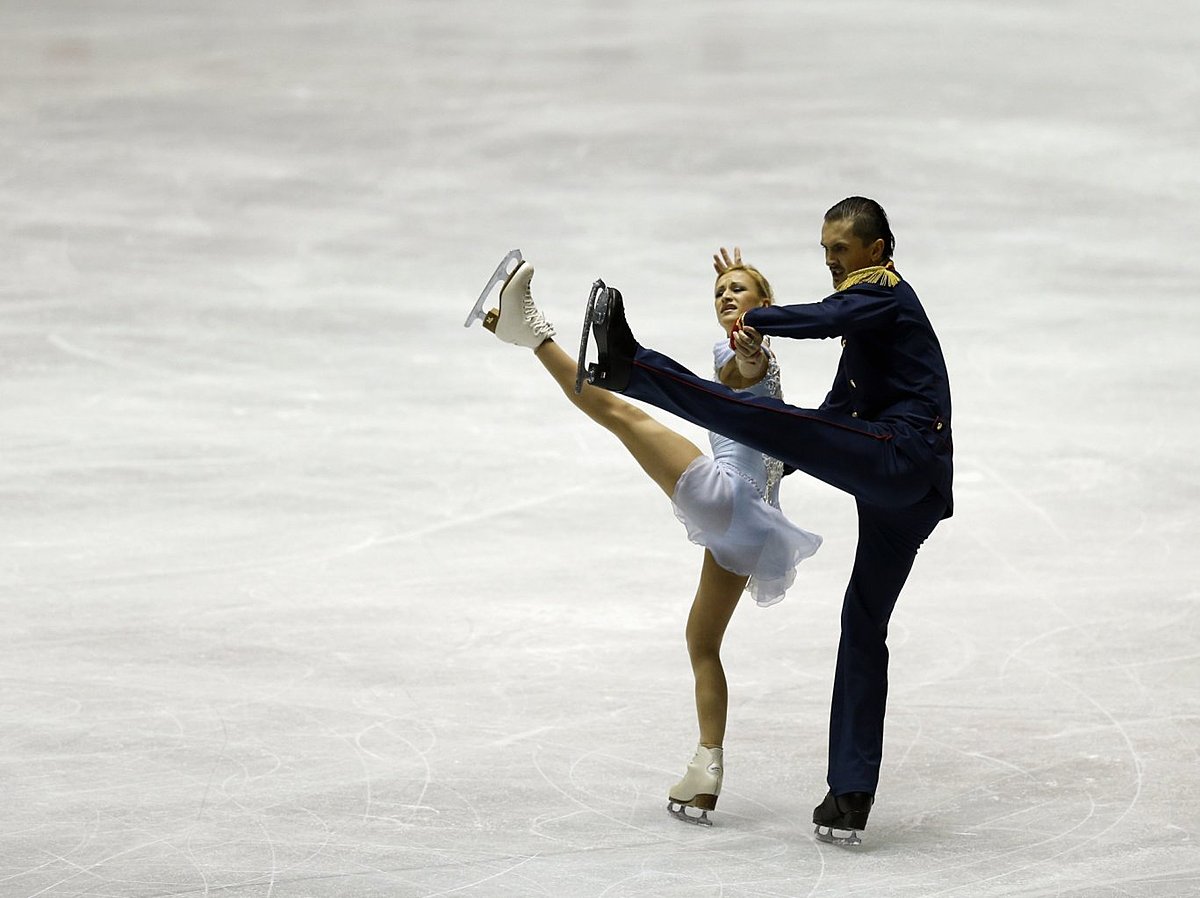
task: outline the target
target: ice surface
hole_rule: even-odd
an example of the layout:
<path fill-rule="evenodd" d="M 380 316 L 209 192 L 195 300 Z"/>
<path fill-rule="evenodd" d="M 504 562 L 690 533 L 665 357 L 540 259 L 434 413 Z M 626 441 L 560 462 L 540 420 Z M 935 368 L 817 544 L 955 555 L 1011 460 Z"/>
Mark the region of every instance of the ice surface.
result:
<path fill-rule="evenodd" d="M 1200 887 L 1200 614 L 1198 610 L 1200 285 L 1200 13 L 1194 3 L 780 2 L 375 0 L 8 2 L 0 3 L 0 591 L 0 895 L 6 896 L 828 896 L 1134 898 L 1194 895 Z M 784 508 L 827 541 L 780 607 L 738 609 L 725 645 L 732 695 L 725 788 L 711 831 L 669 819 L 664 800 L 696 744 L 683 625 L 700 561 L 663 499 L 613 439 L 571 409 L 529 355 L 461 323 L 491 269 L 514 246 L 538 267 L 534 294 L 573 352 L 583 303 L 596 276 L 621 289 L 639 337 L 700 369 L 717 334 L 710 310 L 711 252 L 737 242 L 788 300 L 815 300 L 828 288 L 817 245 L 821 213 L 855 193 L 877 196 L 893 215 L 899 267 L 921 294 L 945 346 L 954 385 L 958 512 L 926 544 L 893 620 L 891 705 L 880 797 L 859 852 L 815 843 L 807 815 L 824 793 L 826 719 L 841 592 L 854 550 L 853 502 L 799 474 L 785 481 Z M 829 341 L 779 346 L 789 399 L 818 403 L 830 381 L 838 347 Z"/>

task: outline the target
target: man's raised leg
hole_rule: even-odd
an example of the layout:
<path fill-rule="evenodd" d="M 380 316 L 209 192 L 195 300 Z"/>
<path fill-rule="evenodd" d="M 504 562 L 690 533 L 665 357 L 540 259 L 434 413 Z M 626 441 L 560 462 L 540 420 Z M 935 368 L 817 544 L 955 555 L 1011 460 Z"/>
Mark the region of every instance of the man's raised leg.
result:
<path fill-rule="evenodd" d="M 589 383 L 641 400 L 707 429 L 743 443 L 848 493 L 883 506 L 903 506 L 917 501 L 930 489 L 927 475 L 894 446 L 892 432 L 883 425 L 825 411 L 795 407 L 776 399 L 735 391 L 692 372 L 666 356 L 638 345 L 625 319 L 620 293 L 608 287 L 591 326 L 602 355 L 599 362 L 589 367 Z"/>

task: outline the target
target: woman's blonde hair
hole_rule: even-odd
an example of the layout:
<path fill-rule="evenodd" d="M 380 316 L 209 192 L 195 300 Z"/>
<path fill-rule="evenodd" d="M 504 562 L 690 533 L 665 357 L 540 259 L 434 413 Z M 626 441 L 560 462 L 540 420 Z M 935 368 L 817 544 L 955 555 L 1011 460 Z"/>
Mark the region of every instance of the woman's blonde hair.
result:
<path fill-rule="evenodd" d="M 758 269 L 751 265 L 744 263 L 739 263 L 728 267 L 722 273 L 717 276 L 717 282 L 727 274 L 733 271 L 745 271 L 753 279 L 757 286 L 761 295 L 767 300 L 768 304 L 773 304 L 774 298 L 772 289 L 768 280 Z"/>

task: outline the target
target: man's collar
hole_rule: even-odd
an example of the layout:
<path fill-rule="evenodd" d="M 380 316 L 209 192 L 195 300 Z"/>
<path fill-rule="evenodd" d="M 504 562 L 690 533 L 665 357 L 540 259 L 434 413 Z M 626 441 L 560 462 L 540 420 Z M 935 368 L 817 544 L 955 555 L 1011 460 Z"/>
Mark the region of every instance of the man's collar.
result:
<path fill-rule="evenodd" d="M 894 287 L 901 282 L 901 277 L 891 268 L 890 263 L 886 266 L 872 266 L 852 272 L 837 285 L 836 290 L 841 291 L 856 285 L 866 283 Z"/>

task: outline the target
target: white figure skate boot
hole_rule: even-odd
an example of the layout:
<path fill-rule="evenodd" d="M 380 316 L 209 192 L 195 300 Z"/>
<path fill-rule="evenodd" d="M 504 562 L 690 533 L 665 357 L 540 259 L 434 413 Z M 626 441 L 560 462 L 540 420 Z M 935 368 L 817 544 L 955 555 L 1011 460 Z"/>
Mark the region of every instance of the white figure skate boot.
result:
<path fill-rule="evenodd" d="M 534 268 L 531 263 L 521 262 L 509 277 L 499 293 L 499 308 L 490 310 L 483 319 L 483 326 L 505 342 L 536 350 L 545 340 L 554 336 L 555 330 L 533 303 L 530 288 L 530 282 L 534 274 Z"/>
<path fill-rule="evenodd" d="M 711 826 L 712 822 L 708 817 L 708 811 L 715 809 L 723 778 L 723 749 L 698 745 L 695 753 L 682 780 L 673 786 L 669 793 L 668 812 L 679 819 L 693 824 Z M 689 813 L 689 808 L 700 813 Z"/>

